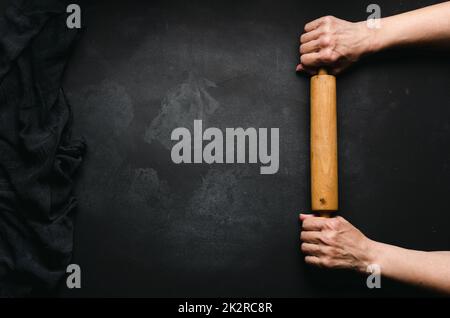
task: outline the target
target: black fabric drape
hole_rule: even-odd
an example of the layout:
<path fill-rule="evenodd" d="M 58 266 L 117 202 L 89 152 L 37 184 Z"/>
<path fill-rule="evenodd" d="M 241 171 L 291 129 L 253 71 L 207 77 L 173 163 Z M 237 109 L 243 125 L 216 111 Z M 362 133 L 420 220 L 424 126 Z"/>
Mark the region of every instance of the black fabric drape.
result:
<path fill-rule="evenodd" d="M 72 140 L 70 135 L 72 116 L 71 111 L 62 89 L 62 80 L 67 61 L 77 34 L 77 30 L 69 30 L 66 25 L 66 1 L 56 0 L 14 0 L 0 21 L 0 296 L 24 296 L 54 290 L 65 274 L 66 267 L 70 262 L 72 253 L 73 225 L 73 214 L 76 202 L 72 193 L 74 172 L 81 163 L 86 144 L 81 140 Z"/>

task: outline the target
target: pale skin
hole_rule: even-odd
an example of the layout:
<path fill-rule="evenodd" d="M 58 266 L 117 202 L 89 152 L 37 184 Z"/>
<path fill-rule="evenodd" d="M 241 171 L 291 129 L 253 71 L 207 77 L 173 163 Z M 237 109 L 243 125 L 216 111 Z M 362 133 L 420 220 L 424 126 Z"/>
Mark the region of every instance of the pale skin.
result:
<path fill-rule="evenodd" d="M 319 18 L 305 25 L 305 33 L 300 36 L 300 63 L 297 67 L 297 71 L 315 74 L 319 66 L 326 66 L 330 73 L 338 74 L 365 55 L 372 54 L 385 49 L 396 47 L 439 47 L 450 48 L 450 1 L 393 16 L 380 19 L 380 28 L 369 28 L 366 21 L 353 23 L 330 16 Z"/>
<path fill-rule="evenodd" d="M 391 47 L 435 47 L 450 48 L 450 1 L 397 15 L 381 19 L 381 29 L 372 29 L 368 27 L 366 21 L 353 23 L 327 16 L 313 21 L 305 25 L 305 32 L 300 39 L 300 63 L 297 67 L 297 71 L 316 74 L 319 67 L 326 67 L 330 73 L 338 74 L 362 57 Z M 302 222 L 301 249 L 305 255 L 305 262 L 311 265 L 328 268 L 351 269 L 365 274 L 370 263 L 380 265 L 382 276 L 413 285 L 420 286 L 450 295 L 450 251 L 417 251 L 386 244 L 369 239 L 355 227 L 342 217 L 324 218 L 311 215 L 301 214 L 299 218 Z"/>

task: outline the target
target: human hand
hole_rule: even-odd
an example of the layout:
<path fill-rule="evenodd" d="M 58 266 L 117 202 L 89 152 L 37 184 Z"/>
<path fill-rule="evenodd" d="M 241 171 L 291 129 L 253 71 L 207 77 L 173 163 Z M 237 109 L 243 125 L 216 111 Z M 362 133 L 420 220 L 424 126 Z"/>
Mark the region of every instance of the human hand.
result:
<path fill-rule="evenodd" d="M 353 269 L 362 272 L 366 272 L 367 266 L 373 263 L 372 250 L 375 243 L 362 234 L 360 231 L 342 217 L 329 218 L 317 217 L 310 215 L 300 214 L 300 219 L 302 222 L 302 230 L 300 238 L 302 242 L 301 247 L 302 252 L 306 254 L 305 261 L 308 264 L 320 267 L 328 268 Z"/>
<path fill-rule="evenodd" d="M 297 65 L 296 71 L 304 71 L 311 74 L 316 74 L 318 68 L 323 66 L 327 68 L 328 72 L 332 74 L 337 74 L 341 72 L 353 63 L 359 60 L 365 54 L 374 51 L 374 41 L 375 31 L 367 26 L 367 22 L 361 22 L 353 23 L 330 16 L 326 16 L 313 21 L 305 25 L 305 32 L 300 38 L 300 64 Z"/>

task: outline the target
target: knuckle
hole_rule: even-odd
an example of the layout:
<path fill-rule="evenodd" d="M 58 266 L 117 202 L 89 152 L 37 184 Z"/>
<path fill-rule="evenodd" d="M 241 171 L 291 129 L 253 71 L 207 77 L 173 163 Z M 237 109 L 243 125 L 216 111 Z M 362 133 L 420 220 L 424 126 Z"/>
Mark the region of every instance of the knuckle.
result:
<path fill-rule="evenodd" d="M 337 262 L 331 258 L 329 258 L 328 261 L 327 267 L 330 268 L 334 268 L 336 266 Z"/>
<path fill-rule="evenodd" d="M 329 236 L 329 238 L 331 242 L 334 242 L 337 238 L 337 232 L 333 231 L 332 231 L 328 234 Z"/>
<path fill-rule="evenodd" d="M 325 35 L 320 38 L 320 45 L 324 48 L 330 46 L 331 42 L 331 37 L 329 35 Z"/>
<path fill-rule="evenodd" d="M 328 52 L 328 60 L 326 60 L 330 63 L 333 63 L 337 61 L 336 57 L 335 56 L 331 51 L 329 54 Z"/>
<path fill-rule="evenodd" d="M 329 228 L 333 229 L 337 229 L 339 228 L 341 224 L 341 220 L 337 218 L 333 218 L 329 220 L 328 219 L 328 224 L 327 224 Z"/>
<path fill-rule="evenodd" d="M 336 227 L 340 225 L 341 223 L 341 221 L 339 219 L 335 218 L 333 220 L 332 218 L 331 224 Z"/>
<path fill-rule="evenodd" d="M 322 258 L 320 260 L 320 266 L 323 267 L 327 268 L 331 266 L 331 262 L 330 258 L 326 257 Z"/>
<path fill-rule="evenodd" d="M 327 231 L 322 237 L 322 242 L 327 245 L 331 245 L 337 238 L 337 235 L 335 231 Z"/>
<path fill-rule="evenodd" d="M 333 258 L 329 257 L 324 257 L 322 261 L 322 266 L 326 268 L 333 268 L 337 266 L 337 263 Z"/>
<path fill-rule="evenodd" d="M 332 23 L 334 17 L 330 15 L 328 15 L 324 17 L 323 20 L 325 24 L 329 24 Z"/>
<path fill-rule="evenodd" d="M 330 248 L 329 251 L 330 255 L 333 256 L 338 256 L 339 254 L 339 250 L 336 248 Z"/>
<path fill-rule="evenodd" d="M 322 62 L 326 63 L 330 63 L 332 60 L 332 55 L 330 51 L 331 50 L 326 49 L 326 50 L 321 51 L 320 58 Z"/>
<path fill-rule="evenodd" d="M 327 35 L 331 34 L 332 28 L 331 30 L 331 26 L 330 24 L 326 24 L 324 25 L 323 25 L 320 31 L 320 34 L 323 35 Z"/>
<path fill-rule="evenodd" d="M 339 216 L 338 216 L 334 219 L 336 219 L 336 223 L 337 221 L 339 225 L 341 225 L 345 223 L 346 221 L 343 217 Z"/>

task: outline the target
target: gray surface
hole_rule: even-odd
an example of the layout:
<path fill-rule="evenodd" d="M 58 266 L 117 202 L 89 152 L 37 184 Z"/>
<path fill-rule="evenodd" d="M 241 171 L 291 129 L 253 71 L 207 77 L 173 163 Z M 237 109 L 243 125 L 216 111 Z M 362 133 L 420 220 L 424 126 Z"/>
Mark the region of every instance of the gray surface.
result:
<path fill-rule="evenodd" d="M 353 20 L 365 19 L 365 2 L 308 1 L 240 1 L 91 1 L 83 4 L 84 33 L 69 68 L 65 88 L 75 112 L 76 132 L 88 138 L 89 152 L 78 182 L 79 209 L 76 223 L 75 262 L 82 266 L 83 288 L 77 291 L 62 291 L 65 296 L 297 296 L 356 295 L 365 296 L 418 295 L 419 291 L 385 281 L 381 291 L 367 291 L 364 277 L 343 273 L 326 273 L 306 267 L 299 252 L 298 212 L 309 208 L 309 79 L 295 75 L 298 38 L 305 23 L 321 15 L 330 14 Z M 338 79 L 341 213 L 372 238 L 413 248 L 450 250 L 448 194 L 450 189 L 449 118 L 449 62 L 445 57 L 425 58 L 421 55 L 404 52 L 368 60 Z M 280 171 L 275 175 L 261 176 L 258 165 L 174 165 L 170 158 L 170 132 L 178 126 L 191 127 L 194 119 L 203 119 L 204 125 L 218 127 L 280 127 Z M 433 1 L 379 1 L 385 16 L 424 5 Z"/>

